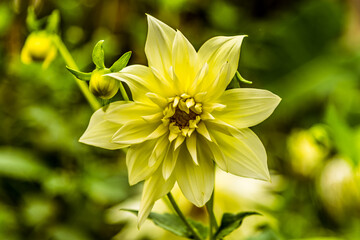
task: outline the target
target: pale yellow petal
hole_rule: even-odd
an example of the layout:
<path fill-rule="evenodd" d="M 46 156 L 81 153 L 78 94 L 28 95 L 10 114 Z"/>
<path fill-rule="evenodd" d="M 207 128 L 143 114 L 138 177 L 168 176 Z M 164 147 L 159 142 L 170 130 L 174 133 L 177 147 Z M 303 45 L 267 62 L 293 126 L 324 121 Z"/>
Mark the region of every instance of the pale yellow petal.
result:
<path fill-rule="evenodd" d="M 160 95 L 164 92 L 165 85 L 156 77 L 154 75 L 152 71 L 149 67 L 141 65 L 133 65 L 126 67 L 119 72 L 115 73 L 107 74 L 109 76 L 126 83 L 129 87 L 134 101 L 137 102 L 149 104 L 154 104 L 146 95 L 146 93 L 151 92 L 156 93 Z"/>
<path fill-rule="evenodd" d="M 181 148 L 174 149 L 174 143 L 172 143 L 169 147 L 169 148 L 163 162 L 162 169 L 162 173 L 165 180 L 167 180 L 171 175 L 176 165 L 180 149 Z"/>
<path fill-rule="evenodd" d="M 208 92 L 215 91 L 220 92 L 220 93 L 224 91 L 237 71 L 239 58 L 240 54 L 240 49 L 243 39 L 246 35 L 227 37 L 216 37 L 212 38 L 203 44 L 198 52 L 199 63 L 201 67 L 203 64 L 207 63 L 209 68 L 207 76 L 201 81 L 200 86 L 207 88 Z M 228 74 L 230 76 L 226 78 L 221 78 L 217 85 L 214 84 L 217 78 L 219 73 L 223 67 L 225 63 L 229 64 Z"/>
<path fill-rule="evenodd" d="M 186 145 L 189 152 L 193 160 L 196 165 L 199 165 L 197 157 L 197 148 L 196 150 L 197 144 L 197 134 L 195 133 L 194 132 L 191 136 L 186 138 Z"/>
<path fill-rule="evenodd" d="M 210 199 L 214 186 L 214 171 L 215 171 L 213 162 L 211 159 L 211 154 L 200 146 L 197 147 L 198 155 L 198 159 L 199 165 L 196 165 L 193 161 L 186 147 L 182 146 L 178 157 L 179 159 L 175 168 L 176 178 L 180 188 L 185 197 L 195 205 L 201 207 Z"/>
<path fill-rule="evenodd" d="M 114 135 L 112 141 L 116 143 L 123 144 L 135 144 L 143 142 L 147 140 L 156 138 L 161 136 L 166 133 L 166 129 L 161 122 L 149 123 L 142 119 L 132 121 L 122 126 Z"/>
<path fill-rule="evenodd" d="M 148 161 L 148 164 L 150 167 L 157 163 L 161 163 L 164 159 L 165 158 L 170 146 L 170 142 L 168 139 L 168 135 L 164 134 L 163 136 L 157 139 L 157 143 L 156 144 L 153 148 L 151 155 Z"/>
<path fill-rule="evenodd" d="M 207 128 L 206 127 L 206 126 L 203 121 L 198 124 L 198 129 L 197 127 L 196 131 L 207 139 L 207 140 L 212 141 L 212 140 Z"/>
<path fill-rule="evenodd" d="M 211 135 L 216 141 L 225 158 L 226 163 L 225 165 L 226 169 L 223 169 L 224 165 L 219 165 L 223 170 L 239 176 L 253 178 L 263 180 L 270 180 L 270 177 L 267 164 L 267 158 L 264 146 L 256 135 L 249 128 L 241 129 L 236 131 L 232 131 L 234 136 L 228 135 L 221 131 L 219 131 L 209 128 L 209 131 Z"/>
<path fill-rule="evenodd" d="M 172 64 L 172 48 L 175 36 L 175 31 L 164 23 L 153 17 L 147 14 L 148 26 L 148 32 L 145 47 L 145 51 L 148 61 L 149 67 L 155 68 L 165 79 L 167 79 L 168 71 Z"/>
<path fill-rule="evenodd" d="M 147 94 L 146 92 L 146 95 L 150 100 L 161 108 L 165 108 L 168 104 L 169 103 L 167 99 L 164 97 L 158 94 L 152 92 L 148 92 Z"/>
<path fill-rule="evenodd" d="M 151 166 L 147 165 L 151 156 L 153 150 L 159 139 L 152 139 L 154 140 L 149 140 L 139 144 L 135 144 L 130 147 L 127 153 L 126 157 L 126 161 L 128 172 L 128 176 L 130 185 L 133 185 L 137 183 L 150 177 L 157 169 L 161 163 L 160 161 L 156 162 Z"/>
<path fill-rule="evenodd" d="M 160 114 L 163 110 L 153 105 L 147 105 L 134 102 L 130 102 L 118 101 L 116 102 L 110 103 L 106 109 L 106 113 L 104 117 L 107 120 L 111 122 L 121 124 L 125 124 L 131 121 L 142 119 L 147 119 L 147 117 L 152 116 L 156 118 L 154 119 L 152 118 L 148 119 L 149 121 L 154 120 L 160 120 L 161 118 L 160 116 L 154 115 L 160 112 Z"/>
<path fill-rule="evenodd" d="M 197 73 L 197 55 L 196 51 L 192 45 L 180 31 L 177 31 L 175 37 L 172 48 L 172 64 L 175 73 L 179 81 L 177 84 L 180 94 L 188 92 L 188 89 L 191 85 L 195 78 L 195 74 Z"/>
<path fill-rule="evenodd" d="M 212 158 L 219 167 L 225 171 L 228 172 L 228 169 L 227 162 L 224 155 L 219 147 L 217 143 L 207 141 L 205 138 L 199 138 L 199 144 L 201 144 L 208 147 L 208 151 L 210 151 L 213 157 L 214 158 Z"/>
<path fill-rule="evenodd" d="M 104 117 L 105 113 L 102 107 L 94 113 L 91 118 L 88 126 L 86 130 L 79 140 L 81 142 L 90 145 L 108 149 L 116 149 L 123 148 L 129 146 L 126 144 L 121 144 L 115 143 L 111 141 L 112 137 L 123 125 L 107 121 Z"/>
<path fill-rule="evenodd" d="M 153 206 L 155 202 L 156 201 L 164 196 L 169 192 L 170 192 L 173 187 L 175 183 L 175 179 L 172 175 L 168 180 L 164 180 L 164 179 L 159 168 L 150 178 L 145 181 L 143 189 L 141 202 L 138 217 L 138 226 L 140 227 L 147 218 L 150 213 Z"/>
<path fill-rule="evenodd" d="M 220 119 L 225 122 L 237 128 L 244 128 L 253 126 L 263 121 L 271 115 L 281 100 L 278 96 L 266 90 L 255 89 L 247 88 L 238 88 L 225 91 L 225 92 L 219 99 L 219 103 L 227 106 L 219 111 L 215 110 L 211 113 L 215 118 Z"/>

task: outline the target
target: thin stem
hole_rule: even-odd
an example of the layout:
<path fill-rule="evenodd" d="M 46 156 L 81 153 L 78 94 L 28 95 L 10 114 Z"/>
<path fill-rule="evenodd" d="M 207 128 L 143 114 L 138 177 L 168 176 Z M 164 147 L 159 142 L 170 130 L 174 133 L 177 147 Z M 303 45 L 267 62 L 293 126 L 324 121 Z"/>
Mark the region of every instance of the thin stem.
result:
<path fill-rule="evenodd" d="M 167 196 L 175 211 L 177 213 L 180 218 L 189 229 L 192 233 L 194 235 L 194 239 L 198 240 L 202 240 L 198 233 L 197 232 L 190 224 L 187 220 L 186 218 L 181 211 L 172 195 L 170 191 L 167 195 Z"/>
<path fill-rule="evenodd" d="M 54 42 L 56 46 L 68 67 L 69 67 L 75 70 L 79 70 L 79 69 L 67 48 L 59 36 L 55 35 L 54 38 Z M 97 101 L 96 97 L 92 94 L 88 88 L 88 86 L 85 82 L 80 80 L 75 77 L 74 78 L 75 80 L 83 94 L 87 100 L 94 111 L 100 108 L 101 104 Z"/>
<path fill-rule="evenodd" d="M 213 211 L 214 199 L 214 190 L 213 192 L 210 199 L 206 204 L 206 208 L 208 212 L 209 218 L 209 224 L 210 222 L 209 231 L 209 239 L 212 240 L 214 239 L 213 230 L 214 227 L 216 232 L 218 228 L 218 227 L 217 223 L 216 218 Z"/>

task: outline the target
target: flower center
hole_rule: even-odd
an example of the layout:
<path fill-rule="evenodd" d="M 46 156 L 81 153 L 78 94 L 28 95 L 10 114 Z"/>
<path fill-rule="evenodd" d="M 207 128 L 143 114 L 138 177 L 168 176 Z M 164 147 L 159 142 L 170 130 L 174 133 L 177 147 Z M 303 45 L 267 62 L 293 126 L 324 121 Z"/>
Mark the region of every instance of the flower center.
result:
<path fill-rule="evenodd" d="M 198 114 L 197 114 L 190 109 L 189 110 L 189 114 L 179 109 L 179 107 L 176 107 L 174 115 L 171 117 L 170 118 L 170 123 L 175 123 L 174 125 L 179 127 L 180 130 L 186 127 L 189 127 L 189 121 L 191 120 L 195 120 Z"/>
<path fill-rule="evenodd" d="M 170 135 L 169 137 L 171 141 L 181 135 L 184 137 L 190 136 L 195 130 L 198 126 L 196 125 L 200 122 L 201 118 L 200 116 L 202 112 L 202 103 L 196 103 L 194 99 L 190 96 L 186 94 L 183 94 L 180 96 L 173 97 L 168 99 L 169 104 L 164 111 L 164 116 L 162 120 L 164 124 L 169 126 Z"/>

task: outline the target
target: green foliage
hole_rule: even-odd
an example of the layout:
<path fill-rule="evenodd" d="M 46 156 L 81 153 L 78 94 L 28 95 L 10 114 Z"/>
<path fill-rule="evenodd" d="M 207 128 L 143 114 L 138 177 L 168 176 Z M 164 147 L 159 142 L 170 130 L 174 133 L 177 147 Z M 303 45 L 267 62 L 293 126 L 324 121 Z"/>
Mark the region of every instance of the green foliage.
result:
<path fill-rule="evenodd" d="M 130 51 L 124 54 L 110 67 L 110 71 L 113 72 L 117 72 L 121 71 L 124 67 L 126 67 L 130 59 L 132 52 Z"/>
<path fill-rule="evenodd" d="M 0 176 L 5 176 L 25 180 L 41 180 L 46 176 L 48 172 L 47 168 L 37 161 L 35 156 L 32 156 L 32 153 L 21 149 L 15 149 L 8 147 L 0 147 Z"/>
<path fill-rule="evenodd" d="M 103 44 L 104 40 L 100 40 L 95 46 L 92 53 L 92 57 L 93 63 L 97 66 L 95 67 L 99 69 L 103 69 L 105 68 L 104 61 L 104 55 Z"/>
<path fill-rule="evenodd" d="M 71 67 L 66 66 L 67 70 L 69 70 L 69 72 L 70 72 L 77 78 L 84 81 L 89 81 L 91 77 L 91 73 L 86 73 L 69 68 Z"/>
<path fill-rule="evenodd" d="M 49 33 L 57 33 L 58 31 L 60 20 L 60 14 L 58 10 L 54 10 L 48 17 L 47 20 L 46 31 Z"/>
<path fill-rule="evenodd" d="M 356 147 L 357 139 L 354 129 L 351 129 L 341 115 L 336 109 L 334 105 L 329 105 L 327 109 L 325 119 L 330 128 L 330 133 L 332 137 L 332 140 L 339 152 L 346 156 L 348 161 L 355 167 L 359 165 L 360 159 L 360 149 Z"/>
<path fill-rule="evenodd" d="M 180 218 L 179 216 L 172 214 L 166 213 L 162 214 L 151 212 L 148 218 L 151 220 L 158 226 L 178 236 L 184 237 L 189 239 L 193 239 L 194 237 L 192 233 Z M 193 228 L 194 227 L 199 234 L 204 240 L 207 236 L 208 232 L 208 228 L 202 224 L 198 222 L 191 219 L 187 219 Z M 126 209 L 122 209 L 122 210 L 134 213 L 135 215 L 139 214 L 137 210 Z"/>
<path fill-rule="evenodd" d="M 224 213 L 222 217 L 221 224 L 219 228 L 215 234 L 215 239 L 218 240 L 222 239 L 241 226 L 242 223 L 245 217 L 253 215 L 259 215 L 259 213 L 253 212 L 243 212 L 236 214 L 228 213 Z"/>

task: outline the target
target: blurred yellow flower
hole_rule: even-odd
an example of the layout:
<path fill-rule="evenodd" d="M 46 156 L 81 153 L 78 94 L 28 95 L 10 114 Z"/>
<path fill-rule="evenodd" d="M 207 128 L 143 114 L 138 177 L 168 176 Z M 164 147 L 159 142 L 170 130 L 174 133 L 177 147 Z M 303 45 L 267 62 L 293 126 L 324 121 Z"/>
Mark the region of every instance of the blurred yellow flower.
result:
<path fill-rule="evenodd" d="M 108 75 L 129 84 L 134 102 L 113 102 L 106 110 L 100 109 L 93 114 L 87 129 L 80 139 L 81 142 L 109 149 L 117 149 L 130 146 L 126 158 L 130 185 L 145 180 L 139 215 L 139 226 L 146 219 L 156 201 L 168 193 L 176 182 L 187 199 L 200 208 L 210 199 L 214 186 L 215 163 L 223 170 L 239 176 L 269 180 L 266 152 L 259 138 L 248 128 L 261 122 L 269 116 L 280 102 L 280 98 L 268 91 L 248 88 L 225 90 L 237 71 L 241 43 L 245 36 L 223 37 L 215 37 L 207 41 L 197 52 L 180 31 L 176 31 L 154 17 L 148 16 L 148 33 L 145 50 L 149 66 L 136 65 L 128 66 L 118 73 L 113 73 Z"/>
<path fill-rule="evenodd" d="M 287 144 L 290 156 L 291 162 L 292 167 L 294 171 L 305 176 L 314 176 L 318 174 L 318 171 L 321 166 L 324 159 L 327 155 L 329 151 L 329 141 L 326 130 L 320 125 L 316 125 L 307 130 L 296 130 L 292 132 L 290 136 L 287 140 Z"/>
<path fill-rule="evenodd" d="M 53 42 L 52 36 L 45 31 L 39 31 L 37 32 L 32 32 L 28 37 L 25 42 L 24 46 L 21 52 L 21 61 L 25 64 L 29 64 L 35 61 L 43 62 L 42 66 L 45 70 L 49 65 L 55 58 L 57 53 L 57 49 Z"/>
<path fill-rule="evenodd" d="M 318 191 L 326 209 L 331 217 L 336 221 L 349 223 L 355 217 L 360 217 L 360 167 L 353 168 L 349 163 L 350 160 L 339 157 L 335 157 L 326 164 L 320 176 L 318 184 Z"/>

